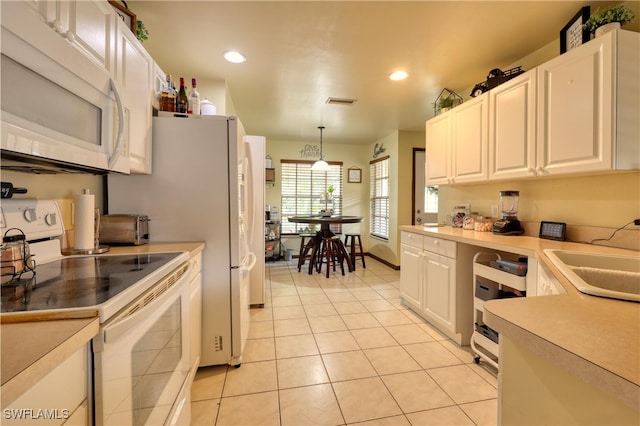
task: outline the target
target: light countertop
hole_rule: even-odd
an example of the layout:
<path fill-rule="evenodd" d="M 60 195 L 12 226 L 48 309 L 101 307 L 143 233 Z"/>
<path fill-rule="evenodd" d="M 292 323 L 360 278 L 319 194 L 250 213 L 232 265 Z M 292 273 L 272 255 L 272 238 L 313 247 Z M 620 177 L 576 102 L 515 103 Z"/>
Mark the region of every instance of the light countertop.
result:
<path fill-rule="evenodd" d="M 555 278 L 565 290 L 566 294 L 547 296 L 493 300 L 485 303 L 485 322 L 494 329 L 589 383 L 636 407 L 640 398 L 640 303 L 591 296 L 578 292 L 544 254 L 544 249 L 560 249 L 595 253 L 639 256 L 637 251 L 568 242 L 560 242 L 525 236 L 504 236 L 449 227 L 401 226 L 401 230 L 536 258 Z"/>
<path fill-rule="evenodd" d="M 37 321 L 4 323 L 0 324 L 1 347 L 0 362 L 1 394 L 1 404 L 4 408 L 41 379 L 50 371 L 70 355 L 97 335 L 99 327 L 98 311 L 92 318 L 60 319 L 53 316 Z M 187 242 L 183 243 L 156 243 L 137 246 L 112 246 L 108 253 L 115 254 L 138 254 L 165 252 L 188 252 L 192 258 L 205 248 L 204 242 Z"/>
<path fill-rule="evenodd" d="M 98 332 L 99 322 L 98 317 L 90 318 L 58 320 L 48 321 L 1 324 L 0 328 L 2 353 L 0 358 L 1 394 L 1 404 L 3 408 L 13 401 L 35 384 L 54 368 L 93 338 Z"/>

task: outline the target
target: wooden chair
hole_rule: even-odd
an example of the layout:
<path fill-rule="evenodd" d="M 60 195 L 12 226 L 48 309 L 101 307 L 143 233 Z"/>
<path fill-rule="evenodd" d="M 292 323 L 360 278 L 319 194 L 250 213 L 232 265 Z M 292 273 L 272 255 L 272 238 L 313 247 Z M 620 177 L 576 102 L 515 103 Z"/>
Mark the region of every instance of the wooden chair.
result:
<path fill-rule="evenodd" d="M 299 253 L 298 263 L 297 265 L 299 273 L 302 267 L 307 259 L 311 259 L 313 254 L 315 250 L 316 240 L 316 235 L 311 233 L 300 233 L 299 235 L 301 240 L 300 244 Z M 312 270 L 312 265 L 310 265 L 309 274 L 311 274 Z M 306 239 L 310 239 L 307 242 Z"/>
<path fill-rule="evenodd" d="M 356 257 L 360 257 L 362 261 L 362 265 L 366 270 L 366 266 L 361 240 L 361 234 L 347 233 L 345 235 L 345 241 L 344 243 L 345 247 L 349 247 L 349 255 L 353 269 L 355 272 L 356 264 Z"/>
<path fill-rule="evenodd" d="M 315 263 L 317 272 L 320 273 L 323 264 L 326 264 L 326 277 L 329 278 L 330 270 L 336 271 L 336 264 L 339 263 L 342 275 L 345 276 L 344 263 L 347 252 L 342 248 L 342 244 L 340 238 L 336 236 L 332 236 L 330 237 L 322 237 L 319 250 L 316 253 Z M 349 264 L 348 262 L 349 270 L 352 270 Z"/>

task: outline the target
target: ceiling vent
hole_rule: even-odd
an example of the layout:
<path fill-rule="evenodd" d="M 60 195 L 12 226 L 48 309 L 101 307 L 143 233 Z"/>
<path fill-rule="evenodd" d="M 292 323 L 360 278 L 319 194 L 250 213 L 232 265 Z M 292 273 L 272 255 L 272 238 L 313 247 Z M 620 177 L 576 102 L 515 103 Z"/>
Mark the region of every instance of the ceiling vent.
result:
<path fill-rule="evenodd" d="M 352 106 L 356 101 L 356 99 L 340 98 L 333 97 L 329 97 L 326 101 L 327 104 L 350 106 Z"/>

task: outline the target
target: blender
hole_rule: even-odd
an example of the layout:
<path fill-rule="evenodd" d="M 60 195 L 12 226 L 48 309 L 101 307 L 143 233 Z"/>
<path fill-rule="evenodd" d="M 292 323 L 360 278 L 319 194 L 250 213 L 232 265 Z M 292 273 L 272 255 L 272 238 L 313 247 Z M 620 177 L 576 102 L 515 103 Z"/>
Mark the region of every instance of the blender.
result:
<path fill-rule="evenodd" d="M 502 218 L 494 223 L 492 231 L 494 234 L 511 235 L 520 235 L 524 233 L 524 231 L 520 224 L 519 220 L 517 218 L 519 194 L 519 191 L 508 190 L 499 192 Z"/>

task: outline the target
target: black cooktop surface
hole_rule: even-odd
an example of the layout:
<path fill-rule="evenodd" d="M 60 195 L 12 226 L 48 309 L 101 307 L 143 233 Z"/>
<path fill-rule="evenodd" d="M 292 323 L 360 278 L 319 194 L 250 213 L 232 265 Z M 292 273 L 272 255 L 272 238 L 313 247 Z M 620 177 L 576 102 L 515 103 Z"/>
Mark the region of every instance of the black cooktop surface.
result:
<path fill-rule="evenodd" d="M 0 312 L 14 312 L 74 308 L 79 308 L 100 305 L 115 296 L 180 255 L 180 253 L 159 253 L 139 255 L 110 255 L 63 258 L 49 263 L 37 265 L 35 274 L 26 271 L 18 281 L 2 282 Z"/>

